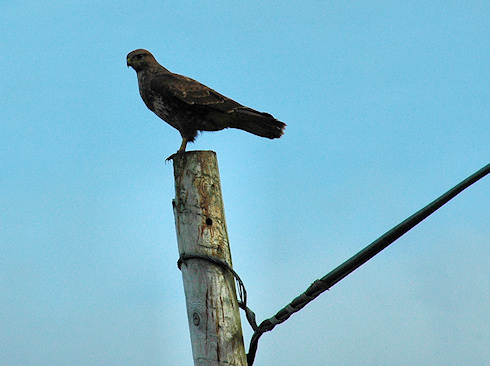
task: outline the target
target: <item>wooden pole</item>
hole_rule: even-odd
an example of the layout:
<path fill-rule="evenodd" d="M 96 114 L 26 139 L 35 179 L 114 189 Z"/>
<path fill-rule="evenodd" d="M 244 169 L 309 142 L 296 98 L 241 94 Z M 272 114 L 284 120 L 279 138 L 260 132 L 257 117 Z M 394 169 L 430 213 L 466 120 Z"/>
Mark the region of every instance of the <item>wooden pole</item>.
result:
<path fill-rule="evenodd" d="M 184 261 L 181 265 L 194 361 L 195 366 L 213 366 L 217 365 L 236 366 L 247 366 L 239 312 L 235 289 L 234 277 L 229 271 L 216 264 L 201 258 L 192 258 Z M 173 203 L 177 235 L 179 254 L 211 256 L 232 265 L 216 154 L 212 151 L 193 151 L 173 156 L 176 197 Z"/>

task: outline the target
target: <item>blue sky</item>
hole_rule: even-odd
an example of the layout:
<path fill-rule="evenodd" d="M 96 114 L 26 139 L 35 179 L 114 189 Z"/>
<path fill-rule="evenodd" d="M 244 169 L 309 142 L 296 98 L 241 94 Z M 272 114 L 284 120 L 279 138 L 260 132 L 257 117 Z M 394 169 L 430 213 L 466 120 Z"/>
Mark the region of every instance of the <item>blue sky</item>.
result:
<path fill-rule="evenodd" d="M 251 1 L 245 2 L 145 1 L 134 2 L 96 1 L 21 1 L 0 5 L 2 64 L 0 71 L 1 111 L 0 142 L 0 365 L 192 365 L 181 275 L 175 264 L 178 256 L 171 200 L 174 196 L 172 165 L 163 160 L 180 146 L 180 134 L 148 110 L 139 97 L 134 70 L 126 68 L 126 54 L 136 48 L 148 48 L 167 69 L 196 79 L 247 106 L 271 113 L 288 125 L 283 139 L 270 141 L 236 130 L 202 134 L 189 149 L 217 151 L 234 265 L 247 287 L 249 302 L 259 321 L 273 315 L 313 282 L 417 210 L 490 161 L 490 5 L 483 1 L 396 2 L 392 1 Z M 490 360 L 490 249 L 490 181 L 487 177 L 467 190 L 382 253 L 260 340 L 255 365 L 478 365 Z M 252 333 L 244 322 L 246 347 Z"/>

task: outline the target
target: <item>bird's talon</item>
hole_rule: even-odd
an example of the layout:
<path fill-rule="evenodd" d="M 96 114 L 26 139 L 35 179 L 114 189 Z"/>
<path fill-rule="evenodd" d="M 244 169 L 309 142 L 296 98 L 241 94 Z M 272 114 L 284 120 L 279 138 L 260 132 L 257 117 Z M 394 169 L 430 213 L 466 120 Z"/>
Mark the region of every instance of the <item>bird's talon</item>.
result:
<path fill-rule="evenodd" d="M 176 153 L 175 153 L 171 155 L 165 159 L 166 164 L 167 163 L 172 160 L 174 159 L 174 157 L 178 154 Z"/>

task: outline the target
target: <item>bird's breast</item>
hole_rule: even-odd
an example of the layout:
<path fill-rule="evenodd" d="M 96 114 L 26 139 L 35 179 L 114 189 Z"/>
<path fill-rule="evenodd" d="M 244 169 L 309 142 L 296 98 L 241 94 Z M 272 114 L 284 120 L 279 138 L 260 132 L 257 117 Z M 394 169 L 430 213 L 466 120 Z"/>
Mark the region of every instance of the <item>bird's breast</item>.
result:
<path fill-rule="evenodd" d="M 171 118 L 172 106 L 165 99 L 158 95 L 153 95 L 152 102 L 152 108 L 149 109 L 151 109 L 161 118 L 167 121 L 168 122 Z"/>

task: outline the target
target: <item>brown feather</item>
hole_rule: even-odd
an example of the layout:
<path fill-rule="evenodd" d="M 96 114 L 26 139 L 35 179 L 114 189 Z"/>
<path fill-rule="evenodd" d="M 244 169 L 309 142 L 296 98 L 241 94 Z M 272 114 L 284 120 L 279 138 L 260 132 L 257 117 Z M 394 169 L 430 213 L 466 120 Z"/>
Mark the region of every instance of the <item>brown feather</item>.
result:
<path fill-rule="evenodd" d="M 269 114 L 246 107 L 206 86 L 188 77 L 172 73 L 158 63 L 151 53 L 140 48 L 128 54 L 126 63 L 137 71 L 140 94 L 147 107 L 165 121 L 178 130 L 183 138 L 183 142 L 179 152 L 184 150 L 187 142 L 195 139 L 198 131 L 217 131 L 226 128 L 234 128 L 241 129 L 259 136 L 270 138 L 279 138 L 283 133 L 286 125 Z"/>

